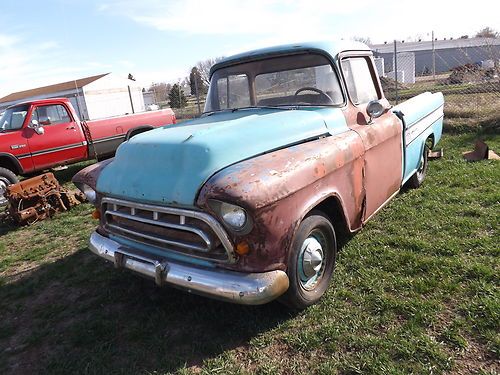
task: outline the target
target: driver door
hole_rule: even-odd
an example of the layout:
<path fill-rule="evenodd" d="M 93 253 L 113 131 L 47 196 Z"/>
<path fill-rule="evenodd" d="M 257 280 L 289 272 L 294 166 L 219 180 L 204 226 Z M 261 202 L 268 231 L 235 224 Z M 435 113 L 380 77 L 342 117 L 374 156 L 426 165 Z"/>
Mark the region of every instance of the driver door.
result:
<path fill-rule="evenodd" d="M 402 127 L 398 118 L 389 109 L 378 118 L 370 119 L 366 112 L 369 101 L 378 100 L 384 107 L 389 108 L 389 104 L 384 95 L 370 55 L 355 54 L 342 57 L 341 62 L 342 71 L 351 103 L 348 107 L 348 123 L 350 128 L 358 133 L 363 142 L 365 150 L 364 179 L 365 194 L 366 199 L 363 220 L 367 220 L 389 201 L 391 197 L 399 191 L 402 180 L 402 165 L 403 161 L 402 138 Z"/>
<path fill-rule="evenodd" d="M 38 106 L 33 109 L 30 124 L 35 119 L 44 130 L 42 134 L 37 134 L 34 129 L 30 128 L 25 129 L 35 169 L 39 170 L 55 166 L 56 165 L 69 163 L 86 158 L 86 147 L 83 135 L 78 124 L 74 121 L 65 107 L 61 104 L 50 105 Z"/>

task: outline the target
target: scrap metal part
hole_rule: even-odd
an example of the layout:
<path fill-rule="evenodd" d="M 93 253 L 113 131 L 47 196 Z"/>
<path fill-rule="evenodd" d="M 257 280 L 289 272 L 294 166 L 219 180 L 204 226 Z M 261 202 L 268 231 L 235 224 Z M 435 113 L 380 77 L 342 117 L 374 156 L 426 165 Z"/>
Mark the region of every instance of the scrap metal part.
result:
<path fill-rule="evenodd" d="M 52 173 L 48 173 L 28 179 L 15 184 L 8 186 L 5 193 L 8 202 L 5 216 L 9 218 L 20 225 L 33 224 L 31 223 L 51 217 L 57 212 L 67 211 L 73 206 L 77 205 L 84 201 L 85 197 L 82 193 L 70 191 L 62 187 Z"/>
<path fill-rule="evenodd" d="M 464 159 L 472 162 L 482 160 L 500 160 L 500 157 L 494 151 L 489 149 L 488 145 L 482 140 L 476 140 L 474 150 L 465 152 L 463 154 Z"/>

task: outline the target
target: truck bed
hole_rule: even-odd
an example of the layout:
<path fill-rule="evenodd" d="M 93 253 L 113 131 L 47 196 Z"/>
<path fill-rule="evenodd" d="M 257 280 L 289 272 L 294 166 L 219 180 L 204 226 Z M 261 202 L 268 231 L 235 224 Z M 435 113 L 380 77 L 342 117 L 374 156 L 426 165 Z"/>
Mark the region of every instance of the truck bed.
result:
<path fill-rule="evenodd" d="M 91 134 L 92 140 L 95 146 L 96 152 L 98 156 L 102 156 L 111 154 L 115 151 L 119 144 L 123 142 L 129 130 L 144 126 L 154 128 L 172 124 L 176 122 L 174 113 L 170 108 L 162 110 L 138 113 L 94 120 L 90 120 L 86 122 Z"/>

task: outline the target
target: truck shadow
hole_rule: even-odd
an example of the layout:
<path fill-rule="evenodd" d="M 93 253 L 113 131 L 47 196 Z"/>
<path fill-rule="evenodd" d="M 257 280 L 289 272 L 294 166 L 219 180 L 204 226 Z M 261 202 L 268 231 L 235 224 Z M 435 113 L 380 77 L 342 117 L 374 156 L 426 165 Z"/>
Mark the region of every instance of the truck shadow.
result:
<path fill-rule="evenodd" d="M 12 282 L 2 285 L 0 279 L 0 309 L 4 318 L 0 321 L 0 348 L 7 348 L 0 351 L 0 373 L 44 373 L 50 371 L 68 373 L 78 373 L 83 370 L 93 373 L 142 373 L 175 371 L 184 367 L 195 367 L 225 351 L 247 346 L 251 339 L 295 315 L 277 302 L 262 306 L 241 306 L 215 301 L 168 288 L 158 288 L 150 281 L 124 271 L 114 270 L 113 266 L 91 255 L 88 250 L 82 248 L 73 254 L 29 272 L 17 274 L 11 278 Z"/>

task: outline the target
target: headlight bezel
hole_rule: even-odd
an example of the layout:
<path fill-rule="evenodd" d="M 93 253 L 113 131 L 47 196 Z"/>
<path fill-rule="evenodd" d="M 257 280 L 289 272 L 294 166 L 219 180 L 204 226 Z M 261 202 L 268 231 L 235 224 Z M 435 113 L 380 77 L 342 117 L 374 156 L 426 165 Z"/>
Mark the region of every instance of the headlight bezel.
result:
<path fill-rule="evenodd" d="M 97 191 L 87 184 L 83 183 L 77 183 L 75 184 L 78 188 L 85 196 L 89 203 L 95 205 L 97 201 Z"/>
<path fill-rule="evenodd" d="M 253 222 L 251 218 L 246 209 L 238 205 L 231 203 L 214 199 L 209 199 L 208 204 L 210 207 L 217 215 L 223 224 L 233 232 L 237 234 L 242 235 L 249 233 L 253 227 Z M 227 218 L 227 214 L 224 216 L 224 211 L 232 208 L 237 210 L 243 214 L 245 219 L 243 224 L 240 226 L 236 226 L 231 223 Z"/>

